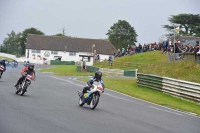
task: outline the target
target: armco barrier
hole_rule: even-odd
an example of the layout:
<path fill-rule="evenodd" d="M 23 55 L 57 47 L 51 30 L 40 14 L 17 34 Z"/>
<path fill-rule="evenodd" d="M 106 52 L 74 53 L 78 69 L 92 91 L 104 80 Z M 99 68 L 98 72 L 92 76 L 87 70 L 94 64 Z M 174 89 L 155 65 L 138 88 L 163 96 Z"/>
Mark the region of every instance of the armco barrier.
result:
<path fill-rule="evenodd" d="M 124 76 L 135 77 L 136 77 L 137 73 L 137 69 L 135 70 L 124 70 Z"/>
<path fill-rule="evenodd" d="M 75 62 L 73 61 L 61 61 L 55 60 L 51 60 L 50 63 L 52 65 L 75 65 Z"/>
<path fill-rule="evenodd" d="M 98 67 L 90 66 L 86 66 L 86 70 L 90 72 L 95 72 L 99 70 L 99 68 Z"/>
<path fill-rule="evenodd" d="M 77 66 L 77 71 L 80 72 L 82 71 L 82 66 Z"/>
<path fill-rule="evenodd" d="M 170 78 L 157 76 L 156 75 L 152 75 L 137 73 L 138 80 L 137 82 L 139 86 L 143 86 L 146 87 L 160 91 L 164 93 L 168 93 L 168 94 L 176 96 L 182 98 L 198 102 L 199 104 L 200 102 L 200 84 L 195 83 L 191 82 L 184 81 L 182 80 L 178 80 Z"/>

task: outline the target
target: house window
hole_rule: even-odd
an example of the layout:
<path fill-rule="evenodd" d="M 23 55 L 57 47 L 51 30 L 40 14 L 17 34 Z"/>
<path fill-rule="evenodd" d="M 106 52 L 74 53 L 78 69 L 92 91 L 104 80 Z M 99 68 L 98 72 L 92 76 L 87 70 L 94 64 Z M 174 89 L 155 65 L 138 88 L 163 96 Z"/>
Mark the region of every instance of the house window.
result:
<path fill-rule="evenodd" d="M 32 53 L 40 53 L 40 50 L 31 50 Z"/>
<path fill-rule="evenodd" d="M 58 51 L 51 51 L 51 54 L 58 55 Z"/>
<path fill-rule="evenodd" d="M 90 62 L 90 57 L 83 57 L 83 59 L 82 57 L 83 61 Z"/>
<path fill-rule="evenodd" d="M 69 56 L 76 56 L 76 52 L 69 52 Z"/>

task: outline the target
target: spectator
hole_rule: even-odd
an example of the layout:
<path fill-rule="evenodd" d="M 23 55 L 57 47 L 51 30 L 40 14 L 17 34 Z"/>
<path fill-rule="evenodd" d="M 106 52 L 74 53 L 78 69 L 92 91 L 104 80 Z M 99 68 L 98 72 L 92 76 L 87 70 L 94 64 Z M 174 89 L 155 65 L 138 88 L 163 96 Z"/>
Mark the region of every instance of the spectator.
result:
<path fill-rule="evenodd" d="M 152 47 L 151 48 L 151 44 L 149 44 L 149 51 L 151 51 Z"/>
<path fill-rule="evenodd" d="M 112 55 L 110 55 L 108 61 L 109 61 L 109 65 L 112 66 L 113 60 L 114 59 Z"/>
<path fill-rule="evenodd" d="M 147 51 L 147 47 L 145 43 L 143 47 L 143 52 L 146 52 Z"/>
<path fill-rule="evenodd" d="M 196 56 L 199 51 L 199 41 L 196 41 L 196 46 L 194 52 L 194 53 Z"/>
<path fill-rule="evenodd" d="M 194 49 L 191 44 L 189 44 L 188 49 L 188 53 L 194 53 Z"/>
<path fill-rule="evenodd" d="M 121 52 L 119 48 L 118 51 L 116 55 L 116 57 L 120 57 L 121 56 Z"/>
<path fill-rule="evenodd" d="M 169 45 L 171 48 L 172 43 L 170 39 L 169 41 Z"/>
<path fill-rule="evenodd" d="M 97 61 L 97 54 L 95 54 L 94 57 L 94 61 Z"/>
<path fill-rule="evenodd" d="M 154 51 L 154 44 L 151 43 L 151 50 Z"/>
<path fill-rule="evenodd" d="M 98 53 L 97 56 L 97 60 L 100 61 L 100 57 Z"/>
<path fill-rule="evenodd" d="M 139 42 L 139 53 L 143 52 L 142 51 L 142 46 Z"/>
<path fill-rule="evenodd" d="M 149 45 L 147 43 L 146 48 L 146 50 L 149 51 Z"/>
<path fill-rule="evenodd" d="M 125 50 L 123 47 L 121 52 L 122 54 L 122 56 L 124 56 L 126 51 Z"/>
<path fill-rule="evenodd" d="M 154 46 L 154 50 L 157 50 L 157 45 L 155 41 Z"/>
<path fill-rule="evenodd" d="M 178 43 L 175 43 L 175 60 L 179 60 L 181 58 L 180 53 L 182 53 L 182 52 L 179 46 L 178 47 Z"/>
<path fill-rule="evenodd" d="M 185 46 L 184 44 L 183 48 L 182 53 L 186 53 L 190 50 L 189 49 L 186 44 Z"/>

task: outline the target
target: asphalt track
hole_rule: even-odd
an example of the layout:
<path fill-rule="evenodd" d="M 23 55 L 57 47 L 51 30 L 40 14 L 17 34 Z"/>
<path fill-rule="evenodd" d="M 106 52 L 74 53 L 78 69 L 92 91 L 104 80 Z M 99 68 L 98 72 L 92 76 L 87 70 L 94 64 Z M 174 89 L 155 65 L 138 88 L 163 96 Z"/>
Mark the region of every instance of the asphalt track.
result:
<path fill-rule="evenodd" d="M 99 104 L 95 110 L 91 110 L 86 104 L 83 108 L 78 106 L 78 98 L 77 91 L 82 89 L 85 83 L 74 80 L 69 77 L 61 77 L 52 75 L 52 74 L 36 72 L 37 76 L 37 80 L 30 85 L 27 93 L 23 96 L 16 95 L 13 85 L 19 77 L 22 66 L 14 69 L 8 68 L 6 72 L 0 80 L 0 133 L 200 133 L 200 118 L 191 114 L 185 113 L 159 106 L 146 102 L 123 95 L 106 89 L 105 92 L 100 98 Z M 36 66 L 37 69 L 48 66 Z"/>

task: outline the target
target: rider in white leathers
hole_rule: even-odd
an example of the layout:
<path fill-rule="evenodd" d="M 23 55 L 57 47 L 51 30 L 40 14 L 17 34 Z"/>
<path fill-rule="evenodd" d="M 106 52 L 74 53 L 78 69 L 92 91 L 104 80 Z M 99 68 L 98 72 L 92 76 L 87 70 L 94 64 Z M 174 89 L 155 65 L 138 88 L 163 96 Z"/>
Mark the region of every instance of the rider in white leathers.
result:
<path fill-rule="evenodd" d="M 87 92 L 88 89 L 89 91 L 94 81 L 99 81 L 102 85 L 103 89 L 103 93 L 104 91 L 105 86 L 102 78 L 102 73 L 100 71 L 96 71 L 98 72 L 95 72 L 95 76 L 91 77 L 87 83 L 88 86 L 84 87 L 82 93 L 81 98 L 83 98 L 83 94 Z"/>

